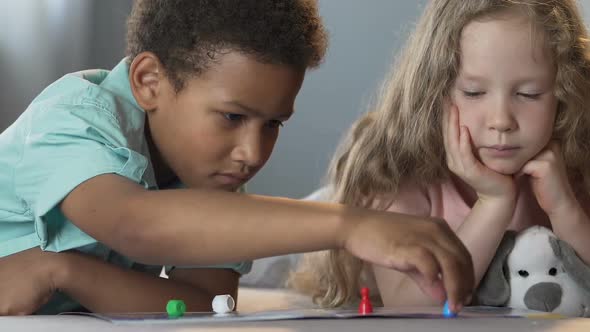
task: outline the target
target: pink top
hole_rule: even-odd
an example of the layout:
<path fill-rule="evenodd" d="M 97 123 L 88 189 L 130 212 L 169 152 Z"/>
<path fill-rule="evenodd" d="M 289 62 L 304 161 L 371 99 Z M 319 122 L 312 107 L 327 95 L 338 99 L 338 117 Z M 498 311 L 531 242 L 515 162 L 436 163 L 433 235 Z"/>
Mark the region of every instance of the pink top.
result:
<path fill-rule="evenodd" d="M 455 232 L 470 213 L 472 206 L 470 206 L 459 192 L 455 183 L 450 181 L 431 185 L 425 190 L 420 189 L 418 185 L 405 185 L 400 188 L 396 199 L 393 203 L 387 210 L 389 211 L 421 216 L 430 216 L 444 219 Z M 541 225 L 551 229 L 551 225 L 548 217 L 537 203 L 530 189 L 528 190 L 522 190 L 518 197 L 517 203 L 514 215 L 508 229 L 519 231 L 534 225 Z"/>

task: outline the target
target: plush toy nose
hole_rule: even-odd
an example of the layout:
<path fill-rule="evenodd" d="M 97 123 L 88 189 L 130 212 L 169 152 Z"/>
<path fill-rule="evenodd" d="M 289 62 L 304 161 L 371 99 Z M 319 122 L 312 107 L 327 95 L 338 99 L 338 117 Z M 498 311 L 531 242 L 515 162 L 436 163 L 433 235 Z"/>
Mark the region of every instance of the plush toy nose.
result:
<path fill-rule="evenodd" d="M 527 307 L 532 310 L 551 312 L 560 305 L 562 296 L 562 289 L 559 284 L 551 282 L 540 282 L 529 288 L 526 293 L 524 298 L 524 302 Z"/>

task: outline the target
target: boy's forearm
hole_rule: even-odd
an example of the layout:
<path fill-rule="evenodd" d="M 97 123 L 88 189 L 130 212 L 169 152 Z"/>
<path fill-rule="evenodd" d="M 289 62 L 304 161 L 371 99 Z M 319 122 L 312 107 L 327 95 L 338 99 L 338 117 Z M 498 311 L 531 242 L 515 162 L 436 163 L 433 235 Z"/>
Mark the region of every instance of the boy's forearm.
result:
<path fill-rule="evenodd" d="M 136 201 L 136 208 L 130 225 L 134 223 L 138 227 L 126 227 L 131 233 L 120 233 L 113 243 L 107 243 L 122 252 L 143 262 L 155 264 L 162 263 L 181 265 L 198 263 L 203 264 L 228 263 L 275 255 L 338 248 L 342 246 L 342 235 L 346 230 L 343 220 L 347 210 L 354 210 L 346 207 L 286 199 L 221 192 L 210 192 L 195 190 L 170 190 L 158 192 L 148 192 Z M 176 220 L 168 224 L 166 220 Z"/>
<path fill-rule="evenodd" d="M 94 238 L 126 256 L 142 263 L 164 265 L 220 264 L 282 254 L 343 247 L 349 233 L 364 212 L 359 209 L 338 205 L 224 192 L 191 189 L 150 191 L 120 176 L 108 174 L 96 177 L 81 184 L 65 198 L 61 206 L 63 212 L 74 224 Z"/>
<path fill-rule="evenodd" d="M 499 201 L 484 201 L 478 200 L 465 220 L 456 232 L 458 236 L 471 254 L 474 266 L 475 280 L 475 286 L 477 286 L 485 274 L 490 263 L 493 258 L 507 228 L 512 219 L 515 207 L 515 201 L 510 199 Z"/>
<path fill-rule="evenodd" d="M 56 275 L 55 285 L 63 292 L 91 311 L 101 313 L 134 312 L 159 312 L 166 311 L 166 304 L 171 299 L 182 299 L 187 304 L 187 310 L 194 311 L 211 311 L 211 304 L 213 297 L 218 294 L 211 294 L 206 290 L 190 284 L 166 279 L 136 271 L 124 269 L 83 254 L 74 252 L 59 253 L 59 271 Z M 234 292 L 227 292 L 235 294 L 237 284 L 227 288 L 234 288 Z"/>

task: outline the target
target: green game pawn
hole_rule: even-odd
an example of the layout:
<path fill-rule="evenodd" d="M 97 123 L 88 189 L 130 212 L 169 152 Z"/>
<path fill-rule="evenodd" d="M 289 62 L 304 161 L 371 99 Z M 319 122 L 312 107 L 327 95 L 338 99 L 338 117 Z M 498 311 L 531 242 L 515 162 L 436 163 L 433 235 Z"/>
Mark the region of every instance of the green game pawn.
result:
<path fill-rule="evenodd" d="M 169 318 L 178 318 L 183 316 L 186 311 L 186 305 L 183 300 L 174 300 L 174 299 L 168 301 L 166 308 Z"/>

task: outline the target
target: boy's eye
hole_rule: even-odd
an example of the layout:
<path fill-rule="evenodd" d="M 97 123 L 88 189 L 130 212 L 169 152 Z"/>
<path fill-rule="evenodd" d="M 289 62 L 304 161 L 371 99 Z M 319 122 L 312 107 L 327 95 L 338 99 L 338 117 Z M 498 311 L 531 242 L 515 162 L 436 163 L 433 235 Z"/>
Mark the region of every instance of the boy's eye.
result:
<path fill-rule="evenodd" d="M 517 93 L 517 95 L 518 95 L 525 98 L 534 100 L 538 99 L 541 95 L 541 93 L 536 93 L 532 94 L 528 93 Z"/>
<path fill-rule="evenodd" d="M 272 128 L 276 128 L 283 127 L 284 125 L 282 121 L 278 120 L 272 120 L 267 123 L 267 127 Z"/>
<path fill-rule="evenodd" d="M 483 95 L 486 92 L 476 91 L 463 91 L 464 96 L 470 98 L 475 98 Z"/>
<path fill-rule="evenodd" d="M 238 121 L 242 121 L 245 117 L 245 116 L 241 114 L 231 113 L 223 113 L 223 116 L 228 120 L 234 122 Z"/>

